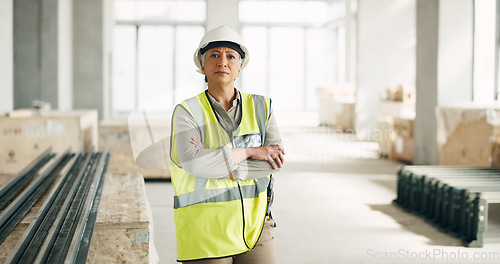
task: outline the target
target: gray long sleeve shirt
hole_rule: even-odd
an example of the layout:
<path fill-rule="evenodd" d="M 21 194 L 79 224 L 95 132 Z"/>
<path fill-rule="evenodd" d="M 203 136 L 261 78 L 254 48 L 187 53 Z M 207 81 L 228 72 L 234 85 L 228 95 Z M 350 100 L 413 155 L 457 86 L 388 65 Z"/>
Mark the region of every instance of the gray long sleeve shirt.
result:
<path fill-rule="evenodd" d="M 187 110 L 179 104 L 174 112 L 174 121 L 177 132 L 177 147 L 179 159 L 183 168 L 190 174 L 197 177 L 212 178 L 222 178 L 227 176 L 230 172 L 234 173 L 237 180 L 248 180 L 260 178 L 279 171 L 274 169 L 268 161 L 260 160 L 247 159 L 235 165 L 231 155 L 231 148 L 226 146 L 220 147 L 216 149 L 197 149 L 191 142 L 193 138 L 201 138 L 200 132 L 195 120 Z M 221 124 L 225 131 L 231 131 L 238 125 L 241 118 L 241 113 L 239 105 L 241 101 L 239 93 L 235 88 L 236 97 L 233 101 L 232 107 L 227 111 L 208 93 L 208 98 Z M 274 116 L 272 110 L 266 127 L 266 136 L 264 145 L 278 145 L 282 146 L 282 143 Z"/>

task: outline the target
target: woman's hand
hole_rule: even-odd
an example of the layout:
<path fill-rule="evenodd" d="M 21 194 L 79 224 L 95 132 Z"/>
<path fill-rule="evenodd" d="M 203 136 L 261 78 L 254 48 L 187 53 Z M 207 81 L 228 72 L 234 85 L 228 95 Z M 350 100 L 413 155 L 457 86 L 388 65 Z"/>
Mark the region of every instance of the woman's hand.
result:
<path fill-rule="evenodd" d="M 199 138 L 192 138 L 191 144 L 193 144 L 196 148 L 200 150 L 203 149 L 204 149 L 204 145 Z"/>
<path fill-rule="evenodd" d="M 248 148 L 249 153 L 248 157 L 256 160 L 267 160 L 275 170 L 282 167 L 284 163 L 284 158 L 285 152 L 283 148 L 278 145 L 272 145 L 268 146 L 256 147 Z"/>

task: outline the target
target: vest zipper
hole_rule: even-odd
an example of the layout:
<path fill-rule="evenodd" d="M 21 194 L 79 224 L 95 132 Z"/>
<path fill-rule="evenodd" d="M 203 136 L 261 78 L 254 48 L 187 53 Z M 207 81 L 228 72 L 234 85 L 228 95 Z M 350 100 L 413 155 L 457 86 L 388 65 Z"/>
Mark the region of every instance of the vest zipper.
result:
<path fill-rule="evenodd" d="M 242 193 L 241 188 L 238 182 L 237 181 L 238 188 L 240 193 L 242 209 L 243 228 L 242 237 L 246 247 L 249 251 L 251 249 L 248 245 L 245 238 L 245 228 L 246 224 L 245 219 L 244 206 L 244 202 Z"/>

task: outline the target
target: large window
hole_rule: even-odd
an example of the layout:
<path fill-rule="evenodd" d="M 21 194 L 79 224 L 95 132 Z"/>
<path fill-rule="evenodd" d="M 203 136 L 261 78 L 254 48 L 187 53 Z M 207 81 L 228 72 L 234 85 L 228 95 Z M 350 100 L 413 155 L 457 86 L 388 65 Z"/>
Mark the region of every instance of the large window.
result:
<path fill-rule="evenodd" d="M 500 6 L 497 6 L 498 0 L 474 0 L 474 72 L 473 76 L 474 80 L 474 90 L 473 97 L 475 102 L 491 102 L 499 99 L 499 51 L 500 38 L 499 34 L 500 28 L 500 16 L 499 12 Z"/>
<path fill-rule="evenodd" d="M 283 110 L 315 110 L 317 105 L 316 89 L 346 80 L 345 38 L 345 0 L 239 0 L 240 32 L 250 51 L 251 62 L 236 83 L 243 91 L 281 98 L 274 101 L 274 107 Z M 171 109 L 175 104 L 205 88 L 202 76 L 195 72 L 196 68 L 192 61 L 192 55 L 205 31 L 206 5 L 205 0 L 114 0 L 114 14 L 115 18 L 112 91 L 112 111 L 114 117 L 127 115 L 131 110 L 153 99 L 161 104 L 161 109 Z"/>
<path fill-rule="evenodd" d="M 283 1 L 240 0 L 239 15 L 242 28 L 242 36 L 250 52 L 251 61 L 246 69 L 242 72 L 241 81 L 242 89 L 249 92 L 262 94 L 280 99 L 273 102 L 275 109 L 286 110 L 301 110 L 308 109 L 315 110 L 317 105 L 316 88 L 329 85 L 335 82 L 344 81 L 344 48 L 345 32 L 344 18 L 345 10 L 344 1 L 299 1 L 295 0 Z"/>
<path fill-rule="evenodd" d="M 206 7 L 205 1 L 187 0 L 178 1 L 168 0 L 115 0 L 113 9 L 115 21 L 114 34 L 112 106 L 113 116 L 124 116 L 138 106 L 147 104 L 148 110 L 171 110 L 175 104 L 204 89 L 203 77 L 196 72 L 196 67 L 192 61 L 192 55 L 205 31 L 204 27 Z"/>

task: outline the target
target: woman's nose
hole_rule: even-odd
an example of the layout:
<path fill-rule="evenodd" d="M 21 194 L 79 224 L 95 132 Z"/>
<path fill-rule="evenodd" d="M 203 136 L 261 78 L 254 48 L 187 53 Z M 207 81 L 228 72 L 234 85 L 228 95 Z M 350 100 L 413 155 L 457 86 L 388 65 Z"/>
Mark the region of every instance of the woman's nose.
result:
<path fill-rule="evenodd" d="M 221 56 L 219 60 L 218 61 L 217 65 L 223 67 L 221 66 L 226 66 L 227 64 L 227 58 L 226 60 L 225 56 Z"/>

